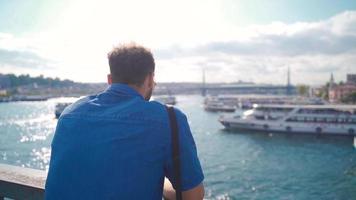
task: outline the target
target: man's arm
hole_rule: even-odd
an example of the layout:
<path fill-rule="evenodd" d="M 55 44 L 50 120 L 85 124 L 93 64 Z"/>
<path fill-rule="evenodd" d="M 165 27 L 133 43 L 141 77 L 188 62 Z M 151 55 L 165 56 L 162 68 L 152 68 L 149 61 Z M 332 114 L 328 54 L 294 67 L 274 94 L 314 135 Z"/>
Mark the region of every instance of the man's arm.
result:
<path fill-rule="evenodd" d="M 205 197 L 204 196 L 205 193 L 203 184 L 202 183 L 197 186 L 189 190 L 185 191 L 182 192 L 182 194 L 183 200 L 201 200 Z M 176 198 L 176 196 L 175 191 L 170 182 L 166 177 L 165 179 L 163 193 L 164 199 L 169 200 L 175 200 Z"/>
<path fill-rule="evenodd" d="M 203 199 L 204 195 L 204 190 L 203 181 L 204 177 L 200 162 L 198 158 L 196 145 L 189 126 L 186 116 L 182 112 L 175 108 L 175 111 L 177 119 L 179 132 L 179 144 L 181 167 L 180 165 L 181 179 L 181 186 L 183 199 Z M 167 179 L 165 182 L 164 192 L 164 196 L 170 199 L 175 199 L 175 192 L 173 188 L 171 182 L 175 186 L 174 178 L 173 161 L 171 152 L 168 152 L 167 160 L 165 166 L 165 175 L 169 181 Z"/>

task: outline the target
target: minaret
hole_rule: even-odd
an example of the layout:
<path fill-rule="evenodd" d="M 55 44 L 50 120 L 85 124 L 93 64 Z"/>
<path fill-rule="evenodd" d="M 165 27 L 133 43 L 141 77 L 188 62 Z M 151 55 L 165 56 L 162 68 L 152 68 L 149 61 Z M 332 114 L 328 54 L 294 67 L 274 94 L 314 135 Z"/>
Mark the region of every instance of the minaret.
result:
<path fill-rule="evenodd" d="M 332 72 L 330 78 L 329 83 L 329 87 L 326 89 L 328 89 L 327 92 L 328 98 L 330 102 L 334 102 L 336 99 L 335 100 L 335 95 L 333 91 L 332 93 L 333 88 L 334 90 L 335 84 L 333 73 Z"/>
<path fill-rule="evenodd" d="M 333 87 L 335 85 L 333 73 L 331 73 L 329 85 L 329 87 Z"/>
<path fill-rule="evenodd" d="M 334 88 L 335 84 L 333 73 L 331 73 L 329 84 L 329 89 L 328 87 L 329 91 Z"/>

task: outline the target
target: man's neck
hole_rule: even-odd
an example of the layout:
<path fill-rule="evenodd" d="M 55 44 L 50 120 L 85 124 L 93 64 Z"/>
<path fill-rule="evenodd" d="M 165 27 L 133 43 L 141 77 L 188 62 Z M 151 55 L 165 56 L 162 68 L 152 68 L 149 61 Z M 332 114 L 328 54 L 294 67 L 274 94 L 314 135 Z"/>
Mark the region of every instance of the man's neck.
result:
<path fill-rule="evenodd" d="M 141 87 L 139 87 L 136 85 L 129 84 L 127 85 L 136 91 L 144 98 L 145 98 L 145 92 L 143 88 Z"/>

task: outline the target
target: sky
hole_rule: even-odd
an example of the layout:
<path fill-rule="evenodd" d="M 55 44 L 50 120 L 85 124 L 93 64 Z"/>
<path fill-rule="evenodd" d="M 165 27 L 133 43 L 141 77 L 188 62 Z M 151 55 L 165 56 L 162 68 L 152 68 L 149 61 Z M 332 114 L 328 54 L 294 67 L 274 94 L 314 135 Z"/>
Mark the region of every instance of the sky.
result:
<path fill-rule="evenodd" d="M 204 68 L 207 82 L 235 82 L 239 80 L 258 83 L 285 84 L 287 79 L 287 69 L 290 68 L 292 84 L 320 85 L 325 83 L 333 72 L 336 81 L 345 81 L 346 73 L 356 73 L 356 1 L 346 0 L 271 0 L 267 1 L 253 0 L 175 0 L 154 0 L 146 1 L 132 0 L 128 1 L 112 0 L 93 1 L 89 0 L 64 0 L 60 1 L 42 0 L 0 0 L 0 73 L 29 74 L 33 76 L 43 75 L 82 82 L 105 82 L 109 69 L 106 54 L 116 45 L 131 42 L 136 42 L 150 49 L 155 57 L 157 82 L 201 82 Z"/>

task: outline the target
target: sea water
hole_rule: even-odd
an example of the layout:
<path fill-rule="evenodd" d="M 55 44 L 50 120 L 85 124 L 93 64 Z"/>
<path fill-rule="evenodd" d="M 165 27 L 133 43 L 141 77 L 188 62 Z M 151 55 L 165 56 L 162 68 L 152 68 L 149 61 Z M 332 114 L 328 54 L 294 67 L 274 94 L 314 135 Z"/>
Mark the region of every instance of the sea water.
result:
<path fill-rule="evenodd" d="M 206 199 L 309 199 L 356 199 L 356 150 L 353 146 L 353 139 L 346 137 L 324 137 L 276 134 L 246 133 L 242 131 L 226 131 L 218 121 L 219 116 L 224 113 L 213 113 L 204 111 L 203 104 L 203 98 L 197 95 L 177 96 L 177 107 L 186 113 L 194 137 L 205 176 L 204 184 L 206 188 Z M 63 99 L 53 99 L 48 101 L 38 102 L 13 102 L 0 104 L 0 163 L 47 170 L 50 158 L 50 146 L 57 121 L 54 115 L 55 104 Z"/>

